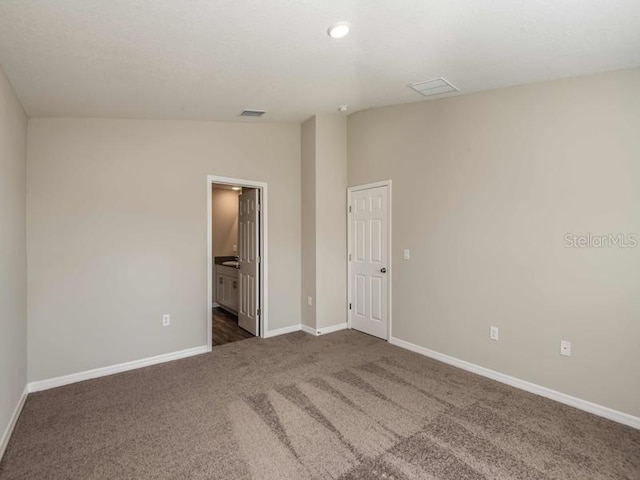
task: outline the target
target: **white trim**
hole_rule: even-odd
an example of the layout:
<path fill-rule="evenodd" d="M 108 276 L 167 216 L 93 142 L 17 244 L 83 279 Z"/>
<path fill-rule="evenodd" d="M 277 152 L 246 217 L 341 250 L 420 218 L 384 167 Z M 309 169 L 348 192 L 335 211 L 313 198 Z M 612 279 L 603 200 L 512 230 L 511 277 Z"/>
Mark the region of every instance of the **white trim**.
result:
<path fill-rule="evenodd" d="M 261 259 L 260 278 L 261 292 L 259 306 L 261 312 L 260 321 L 260 336 L 267 339 L 268 331 L 268 261 L 268 184 L 264 182 L 211 175 L 207 175 L 207 295 L 207 306 L 212 306 L 213 270 L 212 243 L 212 187 L 213 183 L 261 189 L 261 208 L 260 255 Z M 212 322 L 211 307 L 208 307 L 206 320 L 207 332 L 207 346 L 209 352 L 212 348 Z"/>
<path fill-rule="evenodd" d="M 29 393 L 41 391 L 83 381 L 106 376 L 127 371 L 184 358 L 208 352 L 207 345 L 155 356 L 91 370 L 38 381 L 30 382 L 27 387 Z"/>
<path fill-rule="evenodd" d="M 327 334 L 346 329 L 348 328 L 347 322 L 317 329 L 316 334 L 319 335 L 323 335 Z"/>
<path fill-rule="evenodd" d="M 298 331 L 302 331 L 311 335 L 316 336 L 323 335 L 334 332 L 349 328 L 347 323 L 343 323 L 319 329 L 313 329 L 313 328 L 303 324 L 299 324 L 274 330 L 267 332 L 265 338 L 270 338 L 276 336 L 294 332 Z"/>
<path fill-rule="evenodd" d="M 388 303 L 388 324 L 387 339 L 392 339 L 392 292 L 393 274 L 392 255 L 393 251 L 392 246 L 392 179 L 349 187 L 347 190 L 347 220 L 348 226 L 347 237 L 347 303 L 346 307 L 347 313 L 347 324 L 346 328 L 352 328 L 351 310 L 349 306 L 351 299 L 352 288 L 351 283 L 351 263 L 348 259 L 348 255 L 350 255 L 351 239 L 352 235 L 351 228 L 351 219 L 349 209 L 351 205 L 352 195 L 353 192 L 375 188 L 384 186 L 388 187 L 388 203 L 387 207 L 388 221 L 387 241 L 388 249 Z"/>
<path fill-rule="evenodd" d="M 347 246 L 346 252 L 347 258 L 347 302 L 346 306 L 347 318 L 347 324 L 349 329 L 352 328 L 352 318 L 351 312 L 352 303 L 351 296 L 352 298 L 351 272 L 351 261 L 349 257 L 351 254 L 351 241 L 352 237 L 351 218 L 351 211 L 352 189 L 348 186 L 347 191 Z"/>
<path fill-rule="evenodd" d="M 29 392 L 26 385 L 23 391 L 6 428 L 0 439 L 0 460 L 1 460 L 5 452 L 14 429 L 18 419 L 21 413 L 25 403 L 27 396 Z"/>
<path fill-rule="evenodd" d="M 392 314 L 393 310 L 392 305 L 392 294 L 393 276 L 394 272 L 393 267 L 392 222 L 392 182 L 390 178 L 386 183 L 388 184 L 388 251 L 389 273 L 388 296 L 388 339 L 392 339 Z"/>
<path fill-rule="evenodd" d="M 387 186 L 391 185 L 391 181 L 390 179 L 388 180 L 384 180 L 376 182 L 348 187 L 349 192 L 350 191 L 358 191 L 370 189 L 379 187 L 383 186 Z"/>
<path fill-rule="evenodd" d="M 554 390 L 492 370 L 469 362 L 434 351 L 391 336 L 389 343 L 462 369 L 520 389 L 550 399 L 631 427 L 640 430 L 640 418 L 597 404 Z"/>
<path fill-rule="evenodd" d="M 207 239 L 207 305 L 206 324 L 207 346 L 207 351 L 211 351 L 213 344 L 212 318 L 213 290 L 213 266 L 212 243 L 212 183 L 207 176 L 207 190 L 206 194 L 207 202 L 207 233 L 206 231 Z"/>
<path fill-rule="evenodd" d="M 269 338 L 290 333 L 296 332 L 301 330 L 301 326 L 300 324 L 296 324 L 296 325 L 285 327 L 279 329 L 271 330 L 265 333 L 264 338 Z"/>
<path fill-rule="evenodd" d="M 305 332 L 306 333 L 316 336 L 317 336 L 317 331 L 313 328 L 309 326 L 302 324 L 301 325 L 301 330 Z"/>

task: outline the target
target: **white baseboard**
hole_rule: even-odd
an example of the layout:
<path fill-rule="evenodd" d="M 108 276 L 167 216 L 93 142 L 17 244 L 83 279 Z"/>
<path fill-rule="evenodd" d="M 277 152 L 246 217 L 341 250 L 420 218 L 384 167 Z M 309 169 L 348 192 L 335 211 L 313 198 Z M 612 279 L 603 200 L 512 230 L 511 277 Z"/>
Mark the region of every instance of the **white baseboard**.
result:
<path fill-rule="evenodd" d="M 303 324 L 299 324 L 274 330 L 270 330 L 266 332 L 264 338 L 269 338 L 273 337 L 298 331 L 303 331 L 306 333 L 316 336 L 330 333 L 348 328 L 347 323 L 342 324 L 334 325 L 317 330 Z"/>
<path fill-rule="evenodd" d="M 0 438 L 0 461 L 4 454 L 8 444 L 10 438 L 12 434 L 25 402 L 29 392 L 26 386 L 16 406 L 7 426 L 5 430 Z"/>
<path fill-rule="evenodd" d="M 640 418 L 560 392 L 483 367 L 478 365 L 425 348 L 391 336 L 389 343 L 445 363 L 523 390 L 528 392 L 542 396 L 576 408 L 640 430 Z"/>
<path fill-rule="evenodd" d="M 318 335 L 322 335 L 346 329 L 348 328 L 347 322 L 339 324 L 330 326 L 321 328 L 322 329 L 317 329 L 316 334 Z"/>
<path fill-rule="evenodd" d="M 155 356 L 114 365 L 48 379 L 30 382 L 27 387 L 29 392 L 36 392 L 87 380 L 101 377 L 123 372 L 170 361 L 184 358 L 208 352 L 207 346 L 200 346 L 179 351 Z"/>
<path fill-rule="evenodd" d="M 212 304 L 211 308 L 216 308 L 220 307 L 220 304 L 214 301 Z"/>
<path fill-rule="evenodd" d="M 303 324 L 301 326 L 301 330 L 305 332 L 314 336 L 317 336 L 317 331 L 313 328 Z"/>
<path fill-rule="evenodd" d="M 301 325 L 301 330 L 309 334 L 316 336 L 323 335 L 327 334 L 346 329 L 348 328 L 347 322 L 339 324 L 325 327 L 319 329 L 315 329 L 306 325 Z"/>
<path fill-rule="evenodd" d="M 273 330 L 269 330 L 265 332 L 264 338 L 269 338 L 290 333 L 296 332 L 301 330 L 301 328 L 300 324 L 296 324 L 296 325 L 291 326 Z"/>

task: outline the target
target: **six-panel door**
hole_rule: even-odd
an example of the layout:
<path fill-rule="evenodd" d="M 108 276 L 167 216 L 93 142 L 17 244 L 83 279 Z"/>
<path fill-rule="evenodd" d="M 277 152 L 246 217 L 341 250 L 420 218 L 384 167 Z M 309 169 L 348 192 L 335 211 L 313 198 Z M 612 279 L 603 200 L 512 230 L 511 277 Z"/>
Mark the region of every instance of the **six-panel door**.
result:
<path fill-rule="evenodd" d="M 350 216 L 351 238 L 350 252 L 351 256 L 351 327 L 383 339 L 388 339 L 388 189 L 387 185 L 368 189 L 351 191 L 351 212 Z"/>

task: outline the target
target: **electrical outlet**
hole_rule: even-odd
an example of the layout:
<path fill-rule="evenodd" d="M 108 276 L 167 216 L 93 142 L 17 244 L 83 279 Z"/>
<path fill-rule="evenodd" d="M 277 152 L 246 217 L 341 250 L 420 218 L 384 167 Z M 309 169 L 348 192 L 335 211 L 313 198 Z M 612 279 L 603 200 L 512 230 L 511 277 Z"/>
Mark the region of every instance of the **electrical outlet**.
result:
<path fill-rule="evenodd" d="M 404 249 L 403 257 L 405 261 L 410 259 L 410 250 L 408 249 Z"/>
<path fill-rule="evenodd" d="M 570 341 L 562 340 L 561 339 L 560 348 L 560 355 L 565 356 L 571 356 L 571 345 Z"/>
<path fill-rule="evenodd" d="M 162 317 L 162 325 L 165 326 L 169 326 L 170 324 L 170 314 L 163 314 Z"/>
<path fill-rule="evenodd" d="M 492 326 L 490 328 L 490 339 L 497 341 L 499 340 L 499 331 L 498 327 Z"/>
<path fill-rule="evenodd" d="M 313 305 L 313 301 L 312 296 L 308 296 L 307 299 L 308 306 L 312 306 Z"/>

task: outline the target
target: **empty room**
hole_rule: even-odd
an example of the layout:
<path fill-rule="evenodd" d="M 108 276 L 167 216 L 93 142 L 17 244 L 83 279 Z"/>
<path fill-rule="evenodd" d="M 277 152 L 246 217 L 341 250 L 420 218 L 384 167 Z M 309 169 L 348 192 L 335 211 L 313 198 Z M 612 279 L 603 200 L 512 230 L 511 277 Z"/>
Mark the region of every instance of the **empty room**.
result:
<path fill-rule="evenodd" d="M 237 0 L 4 0 L 0 2 L 0 480 L 181 479 L 386 480 L 640 480 L 640 4 L 637 0 L 535 1 L 513 0 Z"/>

